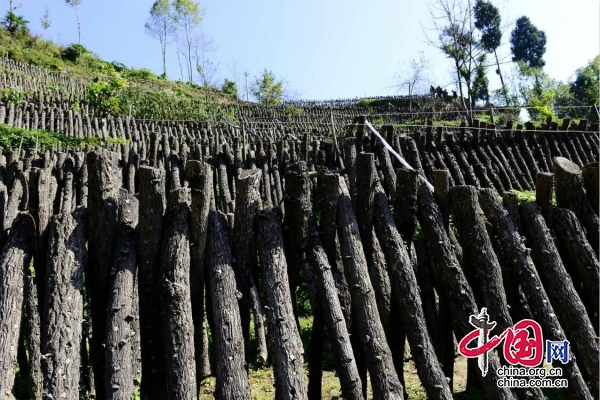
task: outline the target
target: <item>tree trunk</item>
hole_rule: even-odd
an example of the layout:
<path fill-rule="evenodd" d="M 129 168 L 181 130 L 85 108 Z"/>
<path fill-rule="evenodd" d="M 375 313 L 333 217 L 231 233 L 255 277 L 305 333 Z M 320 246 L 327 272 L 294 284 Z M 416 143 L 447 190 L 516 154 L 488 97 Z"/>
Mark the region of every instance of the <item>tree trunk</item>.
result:
<path fill-rule="evenodd" d="M 188 161 L 185 166 L 186 179 L 191 190 L 191 215 L 190 238 L 191 242 L 190 255 L 191 259 L 190 284 L 190 290 L 192 302 L 192 317 L 194 324 L 194 335 L 196 370 L 196 388 L 198 393 L 203 377 L 202 372 L 204 368 L 202 364 L 206 359 L 203 357 L 204 349 L 203 331 L 202 327 L 204 323 L 204 312 L 205 260 L 208 224 L 208 220 L 211 198 L 213 194 L 213 170 L 209 164 L 199 161 Z"/>
<path fill-rule="evenodd" d="M 532 257 L 541 276 L 545 288 L 568 338 L 574 349 L 574 353 L 578 355 L 586 372 L 592 381 L 593 390 L 598 392 L 598 362 L 599 355 L 598 340 L 590 320 L 559 255 L 549 230 L 543 219 L 539 206 L 535 203 L 525 203 L 520 206 L 521 215 L 527 238 L 532 250 Z"/>
<path fill-rule="evenodd" d="M 398 378 L 377 308 L 373 287 L 370 280 L 356 219 L 351 207 L 351 201 L 344 180 L 338 176 L 336 185 L 329 188 L 338 192 L 337 226 L 346 277 L 348 281 L 352 298 L 353 317 L 362 322 L 358 326 L 358 331 L 371 377 L 374 397 L 378 399 L 403 399 L 403 388 Z"/>
<path fill-rule="evenodd" d="M 462 338 L 472 331 L 473 327 L 469 322 L 470 316 L 477 314 L 477 308 L 471 288 L 468 284 L 462 270 L 452 249 L 450 241 L 444 227 L 444 223 L 442 215 L 428 188 L 423 183 L 418 190 L 418 219 L 423 233 L 427 241 L 428 250 L 436 282 L 436 286 L 440 291 L 440 298 L 444 297 L 449 304 L 453 317 L 453 327 L 457 338 Z M 485 377 L 479 376 L 484 392 L 490 398 L 508 400 L 514 398 L 508 388 L 498 388 L 497 383 L 498 378 L 496 371 L 499 366 L 498 358 L 494 354 L 489 354 L 489 370 Z M 477 359 L 469 359 L 470 368 L 477 368 Z"/>
<path fill-rule="evenodd" d="M 32 255 L 32 237 L 35 223 L 29 214 L 23 213 L 18 215 L 11 227 L 10 232 L 0 255 L 0 339 L 0 389 L 0 395 L 4 398 L 11 399 L 16 370 L 18 342 L 22 316 L 21 312 L 24 299 L 24 271 L 29 266 Z"/>
<path fill-rule="evenodd" d="M 139 187 L 139 216 L 137 249 L 140 323 L 142 370 L 141 396 L 142 400 L 158 399 L 167 397 L 165 378 L 166 373 L 164 358 L 164 341 L 162 325 L 160 289 L 159 282 L 161 245 L 162 241 L 165 188 L 164 171 L 154 168 L 143 166 L 138 169 Z"/>
<path fill-rule="evenodd" d="M 300 337 L 293 314 L 287 272 L 286 260 L 283 249 L 281 214 L 279 209 L 275 208 L 259 211 L 256 217 L 256 228 L 258 251 L 263 270 L 263 285 L 266 301 L 267 318 L 269 326 L 269 331 L 272 342 L 272 352 L 276 390 L 275 396 L 278 400 L 307 399 L 307 393 L 304 381 L 304 373 L 302 365 L 302 355 L 300 349 Z"/>
<path fill-rule="evenodd" d="M 232 257 L 229 228 L 224 214 L 214 211 L 209 214 L 209 230 L 207 248 L 207 262 L 208 284 L 213 310 L 215 328 L 213 335 L 216 347 L 216 380 L 215 397 L 221 399 L 250 399 L 251 395 L 248 377 L 245 367 L 245 353 L 239 309 L 235 275 L 232 265 Z M 256 177 L 260 179 L 259 173 Z"/>
<path fill-rule="evenodd" d="M 586 164 L 582 169 L 583 182 L 585 189 L 587 198 L 592 206 L 593 210 L 597 213 L 599 212 L 599 187 L 600 183 L 599 170 L 599 166 L 598 162 Z"/>
<path fill-rule="evenodd" d="M 566 339 L 546 292 L 539 277 L 538 273 L 518 232 L 517 227 L 508 211 L 498 200 L 497 192 L 485 188 L 479 195 L 479 202 L 486 216 L 494 224 L 498 237 L 506 256 L 507 265 L 517 280 L 525 295 L 534 319 L 541 325 L 544 332 L 549 340 L 562 341 Z M 564 375 L 569 381 L 568 392 L 571 399 L 590 399 L 591 395 L 583 379 L 573 356 L 568 364 L 558 364 L 558 360 L 555 360 L 555 365 L 565 369 Z"/>
<path fill-rule="evenodd" d="M 92 336 L 90 344 L 90 357 L 96 383 L 96 397 L 103 399 L 107 396 L 104 390 L 105 374 L 105 342 L 110 273 L 112 266 L 114 243 L 116 236 L 120 180 L 117 173 L 118 169 L 111 152 L 92 152 L 87 155 L 87 162 L 89 177 L 89 183 L 88 206 L 86 214 L 86 233 L 89 255 L 86 272 L 86 283 L 90 299 L 90 308 L 92 316 Z"/>
<path fill-rule="evenodd" d="M 165 361 L 166 378 L 168 398 L 178 400 L 189 400 L 197 398 L 196 385 L 196 375 L 194 347 L 194 328 L 192 318 L 190 286 L 190 206 L 191 198 L 189 189 L 183 188 L 170 193 L 165 215 L 160 274 Z"/>
<path fill-rule="evenodd" d="M 35 278 L 31 276 L 26 276 L 24 289 L 25 293 L 24 307 L 26 316 L 25 323 L 27 352 L 29 356 L 29 392 L 31 400 L 42 400 L 43 376 L 41 366 L 41 327 L 40 316 L 38 312 L 38 303 L 37 288 L 35 282 Z"/>
<path fill-rule="evenodd" d="M 381 240 L 382 247 L 387 260 L 393 281 L 397 287 L 399 294 L 396 299 L 402 321 L 416 366 L 419 377 L 426 391 L 429 398 L 442 399 L 452 399 L 452 394 L 435 353 L 426 324 L 418 286 L 411 259 L 396 227 L 388 201 L 380 184 L 375 185 L 375 204 L 377 212 L 374 213 L 374 224 L 377 235 Z"/>
<path fill-rule="evenodd" d="M 138 200 L 125 189 L 121 189 L 119 201 L 119 225 L 116 238 L 114 254 L 114 260 L 108 309 L 106 339 L 106 379 L 105 383 L 107 399 L 126 400 L 131 398 L 133 390 L 134 379 L 136 375 L 133 370 L 133 346 L 135 333 L 133 329 L 134 313 L 134 288 L 137 265 L 136 254 L 136 248 L 138 216 L 139 206 Z"/>

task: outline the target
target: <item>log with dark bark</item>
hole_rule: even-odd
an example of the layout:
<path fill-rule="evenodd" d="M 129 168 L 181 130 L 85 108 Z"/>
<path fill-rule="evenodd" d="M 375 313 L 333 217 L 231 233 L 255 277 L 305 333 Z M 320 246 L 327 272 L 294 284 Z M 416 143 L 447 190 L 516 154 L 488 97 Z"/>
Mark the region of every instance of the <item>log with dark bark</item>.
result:
<path fill-rule="evenodd" d="M 479 192 L 479 202 L 488 219 L 495 226 L 498 237 L 506 256 L 507 266 L 517 278 L 526 298 L 533 317 L 541 325 L 544 332 L 549 340 L 562 341 L 566 340 L 564 332 L 560 325 L 542 282 L 519 233 L 516 224 L 506 208 L 501 204 L 495 191 L 486 189 Z M 561 368 L 565 369 L 564 375 L 569 381 L 568 391 L 570 399 L 590 399 L 591 395 L 585 384 L 575 360 L 571 359 L 567 364 L 560 364 Z M 557 359 L 555 366 L 559 366 Z"/>
<path fill-rule="evenodd" d="M 272 358 L 274 369 L 276 393 L 275 397 L 282 400 L 295 399 L 307 399 L 307 393 L 304 381 L 304 373 L 302 365 L 302 356 L 300 348 L 300 338 L 297 326 L 293 314 L 287 274 L 287 264 L 283 249 L 281 212 L 278 208 L 259 211 L 256 216 L 256 228 L 258 252 L 263 271 L 263 284 L 270 337 L 272 342 Z"/>
<path fill-rule="evenodd" d="M 452 394 L 434 350 L 426 324 L 413 264 L 405 245 L 396 227 L 388 201 L 380 185 L 376 183 L 375 190 L 375 203 L 374 224 L 377 235 L 381 240 L 381 244 L 386 257 L 393 282 L 398 289 L 398 295 L 394 300 L 399 302 L 398 306 L 403 327 L 405 331 L 417 369 L 418 374 L 429 398 L 444 399 L 452 399 Z"/>
<path fill-rule="evenodd" d="M 26 276 L 24 290 L 24 312 L 25 316 L 24 325 L 26 340 L 26 347 L 28 355 L 29 385 L 29 394 L 31 400 L 41 400 L 43 387 L 43 375 L 41 367 L 41 327 L 40 316 L 38 312 L 38 303 L 37 288 L 35 282 L 35 278 L 31 276 Z"/>
<path fill-rule="evenodd" d="M 581 168 L 572 162 L 564 158 L 560 157 L 554 159 L 554 167 L 556 195 L 556 200 L 559 207 L 567 208 L 573 211 L 583 226 L 586 230 L 586 236 L 596 255 L 599 256 L 600 232 L 600 218 L 592 208 L 583 188 L 583 180 Z"/>
<path fill-rule="evenodd" d="M 165 370 L 164 357 L 164 339 L 162 331 L 161 302 L 159 292 L 160 259 L 162 238 L 165 190 L 164 171 L 154 168 L 143 166 L 138 169 L 139 187 L 139 216 L 137 250 L 141 347 L 142 365 L 142 374 L 141 395 L 142 399 L 166 398 Z"/>
<path fill-rule="evenodd" d="M 584 165 L 582 169 L 583 181 L 587 197 L 591 204 L 593 209 L 597 213 L 599 213 L 599 187 L 600 183 L 599 170 L 599 165 L 596 161 L 596 163 L 591 163 Z"/>
<path fill-rule="evenodd" d="M 321 309 L 325 324 L 329 332 L 329 337 L 334 338 L 331 342 L 332 349 L 337 365 L 337 372 L 340 379 L 342 394 L 346 399 L 363 399 L 362 386 L 351 345 L 350 338 L 338 297 L 334 279 L 317 231 L 315 221 L 311 219 L 309 227 L 309 244 L 308 257 L 316 278 Z"/>
<path fill-rule="evenodd" d="M 557 236 L 559 243 L 559 248 L 565 249 L 567 257 L 564 262 L 570 266 L 569 270 L 574 269 L 575 273 L 582 282 L 586 300 L 591 303 L 591 309 L 598 313 L 600 296 L 599 285 L 600 265 L 588 241 L 586 240 L 584 231 L 575 214 L 571 210 L 555 207 L 552 210 L 553 229 Z"/>
<path fill-rule="evenodd" d="M 374 150 L 380 165 L 384 177 L 383 186 L 385 189 L 386 193 L 391 200 L 394 201 L 396 194 L 396 174 L 392 165 L 390 157 L 389 152 L 379 140 L 376 140 L 376 142 Z M 389 128 L 394 129 L 390 125 Z M 383 127 L 382 132 L 383 134 Z"/>
<path fill-rule="evenodd" d="M 351 201 L 344 180 L 338 177 L 337 185 L 333 186 L 328 190 L 337 191 L 338 195 L 337 228 L 346 277 L 348 281 L 352 298 L 352 307 L 354 318 L 361 322 L 358 326 L 358 332 L 364 351 L 371 378 L 374 396 L 383 399 L 403 399 L 403 388 L 398 378 L 377 308 L 374 291 L 369 276 L 366 259 L 361 241 L 357 222 L 351 206 Z"/>
<path fill-rule="evenodd" d="M 92 152 L 87 155 L 87 164 L 89 176 L 89 186 L 88 203 L 86 215 L 86 235 L 88 243 L 89 260 L 86 266 L 86 283 L 90 299 L 90 308 L 92 316 L 92 329 L 93 333 L 90 345 L 90 357 L 96 383 L 96 390 L 98 398 L 106 398 L 103 383 L 105 379 L 105 349 L 103 345 L 105 341 L 110 270 L 112 266 L 114 245 L 116 236 L 120 179 L 118 172 L 118 167 L 112 154 L 108 152 Z"/>
<path fill-rule="evenodd" d="M 251 395 L 247 372 L 245 368 L 245 347 L 237 298 L 236 279 L 232 263 L 232 255 L 230 239 L 230 234 L 225 215 L 216 211 L 209 213 L 209 225 L 207 249 L 207 271 L 209 294 L 211 298 L 215 328 L 212 334 L 216 348 L 216 380 L 215 397 L 221 399 L 250 399 Z M 258 197 L 258 183 L 260 179 L 260 174 L 255 174 L 256 182 L 253 192 Z M 238 204 L 236 210 L 241 208 Z"/>
<path fill-rule="evenodd" d="M 413 170 L 401 169 L 396 170 L 396 197 L 394 201 L 394 217 L 400 234 L 404 242 L 408 245 L 411 243 L 417 224 L 416 214 L 417 208 L 417 191 L 419 179 L 418 172 Z"/>
<path fill-rule="evenodd" d="M 574 348 L 574 352 L 579 358 L 592 383 L 594 390 L 598 393 L 598 365 L 597 361 L 599 356 L 598 338 L 595 333 L 592 324 L 567 272 L 564 266 L 550 232 L 542 216 L 540 207 L 534 202 L 520 205 L 521 217 L 528 242 L 532 249 L 531 254 L 546 290 L 567 337 Z"/>
<path fill-rule="evenodd" d="M 356 138 L 352 137 L 344 138 L 344 162 L 348 179 L 349 189 L 353 205 L 353 207 L 356 207 L 357 187 L 356 159 L 357 155 L 356 150 Z"/>
<path fill-rule="evenodd" d="M 168 398 L 178 400 L 189 400 L 198 398 L 196 387 L 196 369 L 194 349 L 194 328 L 192 317 L 190 287 L 190 206 L 191 200 L 190 189 L 183 188 L 172 192 L 169 196 L 164 222 L 163 242 L 161 258 L 160 279 L 165 360 L 166 382 Z"/>
<path fill-rule="evenodd" d="M 192 303 L 192 317 L 194 324 L 194 336 L 196 369 L 197 391 L 199 391 L 202 378 L 203 364 L 204 359 L 203 354 L 203 332 L 201 328 L 204 322 L 204 296 L 205 254 L 207 239 L 208 220 L 211 198 L 213 194 L 213 170 L 209 164 L 199 161 L 187 161 L 185 168 L 186 180 L 191 190 L 190 255 L 191 260 L 190 281 L 190 288 Z"/>
<path fill-rule="evenodd" d="M 427 241 L 427 246 L 436 282 L 436 286 L 449 304 L 453 319 L 453 328 L 457 337 L 464 337 L 474 329 L 469 322 L 469 316 L 477 314 L 477 308 L 471 288 L 468 284 L 452 249 L 450 241 L 444 227 L 443 217 L 429 189 L 423 183 L 418 190 L 418 219 L 423 233 Z M 485 393 L 489 398 L 509 400 L 513 398 L 509 389 L 498 387 L 497 382 L 498 378 L 496 371 L 499 366 L 498 358 L 490 354 L 488 374 L 484 377 L 480 376 L 480 381 Z M 477 360 L 469 358 L 469 363 L 477 369 Z"/>
<path fill-rule="evenodd" d="M 540 205 L 543 214 L 549 226 L 553 225 L 552 224 L 551 219 L 551 212 L 553 192 L 554 180 L 554 174 L 547 172 L 541 172 L 537 174 L 536 181 L 536 202 Z"/>
<path fill-rule="evenodd" d="M 12 390 L 16 371 L 18 342 L 22 316 L 21 312 L 24 300 L 24 287 L 25 271 L 28 267 L 33 253 L 32 244 L 34 222 L 30 214 L 20 213 L 11 226 L 10 231 L 0 255 L 0 339 L 0 389 L 0 396 L 7 399 L 12 398 Z"/>
<path fill-rule="evenodd" d="M 44 321 L 42 335 L 42 368 L 44 376 L 44 397 L 75 399 L 79 398 L 78 390 L 80 374 L 80 350 L 79 345 L 82 335 L 83 309 L 83 278 L 84 266 L 87 257 L 85 231 L 86 210 L 82 206 L 72 213 L 65 213 L 52 218 L 49 229 L 48 242 L 48 259 Z"/>
<path fill-rule="evenodd" d="M 133 369 L 133 345 L 135 341 L 135 332 L 133 326 L 135 318 L 135 279 L 137 272 L 136 247 L 139 204 L 138 200 L 125 189 L 121 189 L 119 200 L 119 224 L 115 244 L 113 269 L 111 275 L 110 291 L 108 309 L 106 339 L 106 379 L 105 384 L 107 399 L 130 399 L 134 386 L 134 379 L 137 375 Z"/>

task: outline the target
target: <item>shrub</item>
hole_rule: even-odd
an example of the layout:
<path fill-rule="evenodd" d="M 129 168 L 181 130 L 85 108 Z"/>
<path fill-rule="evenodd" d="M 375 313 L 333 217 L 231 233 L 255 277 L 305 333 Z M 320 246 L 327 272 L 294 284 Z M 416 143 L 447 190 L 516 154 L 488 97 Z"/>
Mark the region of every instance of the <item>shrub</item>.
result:
<path fill-rule="evenodd" d="M 88 54 L 90 54 L 89 50 L 82 45 L 73 43 L 63 50 L 62 54 L 62 58 L 71 62 L 76 63 L 81 56 Z"/>

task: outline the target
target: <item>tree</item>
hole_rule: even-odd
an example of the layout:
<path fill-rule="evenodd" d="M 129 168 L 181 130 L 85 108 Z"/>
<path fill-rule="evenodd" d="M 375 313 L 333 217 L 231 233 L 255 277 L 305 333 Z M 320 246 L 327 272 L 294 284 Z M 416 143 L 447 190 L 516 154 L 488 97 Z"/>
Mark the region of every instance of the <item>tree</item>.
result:
<path fill-rule="evenodd" d="M 420 58 L 411 60 L 406 70 L 398 74 L 398 83 L 396 87 L 398 91 L 408 90 L 409 100 L 409 110 L 412 111 L 412 97 L 416 90 L 424 90 L 424 88 L 428 82 L 427 71 L 429 68 L 429 63 L 422 52 Z"/>
<path fill-rule="evenodd" d="M 216 76 L 218 64 L 211 60 L 209 56 L 216 51 L 216 47 L 214 45 L 214 40 L 202 34 L 198 34 L 194 36 L 193 44 L 194 56 L 194 60 L 199 78 L 200 84 L 206 87 L 215 86 L 216 82 Z"/>
<path fill-rule="evenodd" d="M 598 121 L 598 107 L 599 101 L 598 94 L 600 90 L 599 83 L 599 76 L 600 72 L 599 67 L 600 59 L 600 55 L 589 62 L 587 65 L 576 70 L 574 79 L 570 82 L 564 85 L 565 89 L 559 91 L 556 101 L 557 109 L 557 116 L 562 117 L 584 118 L 594 121 Z"/>
<path fill-rule="evenodd" d="M 48 7 L 46 6 L 44 15 L 43 16 L 41 22 L 41 24 L 44 30 L 46 30 L 51 26 L 51 22 L 50 18 L 49 11 Z"/>
<path fill-rule="evenodd" d="M 1 22 L 9 32 L 13 35 L 22 28 L 26 27 L 29 21 L 25 20 L 23 16 L 17 16 L 13 11 L 8 11 L 5 17 Z"/>
<path fill-rule="evenodd" d="M 221 89 L 222 93 L 230 95 L 237 99 L 238 97 L 238 89 L 236 84 L 235 81 L 225 78 L 224 82 Z"/>
<path fill-rule="evenodd" d="M 482 48 L 488 53 L 493 53 L 495 58 L 497 67 L 496 72 L 499 76 L 502 88 L 507 107 L 510 103 L 507 91 L 501 71 L 498 57 L 497 50 L 501 44 L 502 37 L 501 22 L 501 17 L 498 8 L 488 1 L 484 0 L 477 0 L 474 9 L 475 23 L 475 27 L 481 32 L 481 36 L 480 40 Z"/>
<path fill-rule="evenodd" d="M 81 0 L 65 0 L 65 3 L 73 8 L 74 8 L 76 15 L 78 31 L 78 44 L 82 45 L 81 44 L 81 27 L 82 21 L 80 11 Z"/>
<path fill-rule="evenodd" d="M 261 77 L 257 77 L 256 81 L 251 90 L 252 93 L 259 103 L 266 105 L 276 105 L 280 103 L 284 96 L 285 90 L 283 80 L 278 80 L 272 72 L 266 69 L 263 72 Z"/>
<path fill-rule="evenodd" d="M 175 33 L 176 29 L 176 25 L 171 11 L 171 7 L 168 0 L 156 0 L 153 4 L 150 10 L 150 14 L 148 20 L 145 25 L 145 29 L 147 34 L 152 37 L 158 39 L 161 45 L 162 58 L 163 62 L 163 76 L 166 76 L 167 72 L 166 67 L 166 50 L 170 39 Z"/>
<path fill-rule="evenodd" d="M 479 40 L 474 23 L 474 8 L 471 0 L 464 2 L 460 0 L 429 0 L 429 10 L 434 30 L 437 35 L 435 39 L 429 39 L 430 43 L 436 47 L 448 58 L 452 61 L 455 76 L 460 96 L 459 102 L 467 113 L 468 122 L 472 123 L 473 83 L 482 56 L 486 53 Z M 463 83 L 467 93 L 465 102 Z"/>
<path fill-rule="evenodd" d="M 187 50 L 186 57 L 186 65 L 188 73 L 188 81 L 193 83 L 193 72 L 194 70 L 192 66 L 193 57 L 192 50 L 194 42 L 193 30 L 199 25 L 201 21 L 200 9 L 198 4 L 192 0 L 175 0 L 173 4 L 175 11 L 174 17 L 178 27 L 183 33 L 182 39 L 184 40 L 185 48 Z"/>
<path fill-rule="evenodd" d="M 523 61 L 528 67 L 543 68 L 546 62 L 543 59 L 546 49 L 546 36 L 544 31 L 539 30 L 536 26 L 532 24 L 528 17 L 522 16 L 516 21 L 516 25 L 511 34 L 510 43 L 513 56 L 512 60 L 516 62 Z"/>
<path fill-rule="evenodd" d="M 560 82 L 553 79 L 540 68 L 528 66 L 524 61 L 518 61 L 517 64 L 520 74 L 518 86 L 518 91 L 522 101 L 522 105 L 526 107 L 528 112 L 532 119 L 541 119 L 545 120 L 548 116 L 556 117 L 554 106 L 561 87 Z"/>

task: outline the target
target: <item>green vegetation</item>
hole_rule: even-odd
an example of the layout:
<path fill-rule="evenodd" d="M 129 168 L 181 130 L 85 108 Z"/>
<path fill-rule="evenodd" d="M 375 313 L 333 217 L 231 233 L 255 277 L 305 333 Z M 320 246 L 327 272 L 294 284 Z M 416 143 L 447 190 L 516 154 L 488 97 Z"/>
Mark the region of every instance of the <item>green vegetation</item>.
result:
<path fill-rule="evenodd" d="M 278 105 L 284 97 L 284 86 L 283 81 L 277 79 L 273 72 L 265 69 L 260 77 L 256 79 L 252 92 L 258 102 L 264 105 Z"/>
<path fill-rule="evenodd" d="M 7 148 L 47 148 L 60 144 L 64 146 L 75 147 L 87 145 L 94 146 L 98 146 L 111 143 L 115 144 L 126 143 L 127 141 L 123 139 L 93 137 L 81 138 L 70 137 L 60 133 L 53 132 L 42 130 L 28 130 L 0 124 L 0 146 Z"/>

